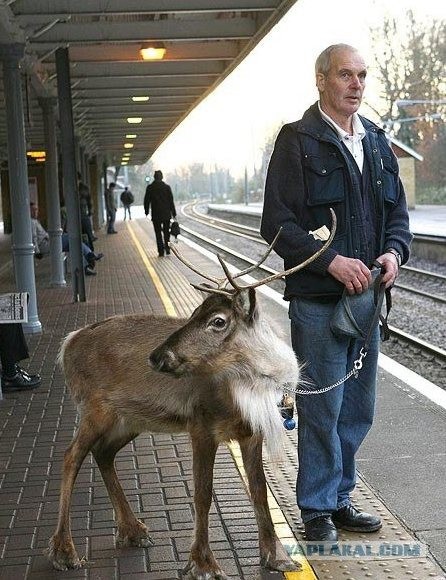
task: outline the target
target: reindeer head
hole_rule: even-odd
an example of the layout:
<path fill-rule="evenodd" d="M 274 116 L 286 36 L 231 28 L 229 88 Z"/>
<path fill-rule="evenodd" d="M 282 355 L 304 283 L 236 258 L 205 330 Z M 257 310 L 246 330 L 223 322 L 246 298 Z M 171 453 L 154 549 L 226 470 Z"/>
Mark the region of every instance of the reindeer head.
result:
<path fill-rule="evenodd" d="M 151 353 L 150 360 L 153 367 L 158 371 L 172 373 L 178 376 L 185 374 L 213 374 L 223 367 L 236 362 L 240 359 L 240 354 L 230 346 L 234 344 L 235 337 L 249 332 L 255 323 L 257 316 L 255 290 L 249 289 L 241 292 L 233 291 L 226 294 L 213 293 L 195 310 L 186 324 L 177 331 L 170 335 L 167 340 Z"/>
<path fill-rule="evenodd" d="M 259 315 L 254 288 L 301 269 L 314 260 L 327 248 L 334 236 L 336 225 L 336 217 L 332 210 L 333 224 L 332 231 L 329 239 L 319 251 L 302 263 L 290 269 L 246 285 L 241 285 L 235 280 L 260 266 L 271 252 L 279 235 L 280 231 L 262 258 L 254 265 L 234 275 L 230 273 L 228 266 L 219 254 L 218 258 L 225 274 L 225 278 L 216 278 L 197 270 L 194 265 L 181 255 L 175 246 L 171 245 L 172 252 L 193 271 L 214 283 L 215 287 L 204 284 L 192 286 L 211 294 L 194 312 L 186 324 L 167 338 L 168 339 L 150 354 L 150 362 L 155 370 L 174 374 L 178 376 L 187 374 L 204 375 L 221 378 L 223 374 L 244 377 L 263 377 L 276 382 L 286 382 L 291 372 L 297 372 L 297 367 L 289 362 L 295 358 L 291 350 Z"/>

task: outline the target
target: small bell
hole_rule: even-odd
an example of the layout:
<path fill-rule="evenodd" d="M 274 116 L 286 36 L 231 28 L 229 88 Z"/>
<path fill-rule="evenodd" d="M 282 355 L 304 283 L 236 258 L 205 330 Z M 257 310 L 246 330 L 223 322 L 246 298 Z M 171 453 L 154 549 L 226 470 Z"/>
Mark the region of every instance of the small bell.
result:
<path fill-rule="evenodd" d="M 285 393 L 283 396 L 280 406 L 281 417 L 282 416 L 284 420 L 283 424 L 286 430 L 293 430 L 296 426 L 296 422 L 293 417 L 294 413 L 294 400 L 290 395 Z"/>

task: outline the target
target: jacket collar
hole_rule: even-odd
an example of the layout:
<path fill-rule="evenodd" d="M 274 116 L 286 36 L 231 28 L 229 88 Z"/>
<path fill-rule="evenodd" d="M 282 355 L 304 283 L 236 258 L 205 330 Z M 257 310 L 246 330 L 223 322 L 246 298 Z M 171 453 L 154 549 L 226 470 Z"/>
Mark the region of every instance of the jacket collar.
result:
<path fill-rule="evenodd" d="M 305 112 L 302 118 L 299 122 L 298 130 L 301 132 L 306 133 L 320 140 L 324 140 L 338 143 L 339 139 L 335 130 L 322 119 L 317 102 L 316 102 Z M 358 115 L 367 133 L 370 131 L 376 133 L 380 133 L 384 134 L 384 130 L 368 119 L 360 115 Z"/>

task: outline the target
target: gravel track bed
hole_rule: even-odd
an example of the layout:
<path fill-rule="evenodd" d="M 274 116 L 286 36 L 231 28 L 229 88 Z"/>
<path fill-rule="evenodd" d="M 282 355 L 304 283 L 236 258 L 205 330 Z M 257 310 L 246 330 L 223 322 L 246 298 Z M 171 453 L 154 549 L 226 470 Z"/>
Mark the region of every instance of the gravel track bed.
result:
<path fill-rule="evenodd" d="M 395 327 L 442 349 L 446 349 L 446 304 L 439 303 L 405 291 L 394 288 L 392 292 L 393 304 L 388 323 Z M 446 365 L 426 356 L 417 349 L 406 344 L 399 343 L 396 339 L 392 339 L 381 345 L 382 352 L 446 390 Z M 213 230 L 205 225 L 183 217 L 182 222 L 193 230 L 243 254 L 254 260 L 259 260 L 265 250 L 265 246 L 261 246 L 255 242 L 224 233 L 220 230 Z M 425 278 L 401 271 L 400 282 L 443 296 L 445 295 L 445 284 L 428 283 Z M 408 264 L 414 267 L 446 275 L 446 265 L 438 264 L 426 260 L 414 259 Z M 283 269 L 282 259 L 273 253 L 264 264 L 276 270 Z M 270 285 L 279 292 L 283 292 L 283 283 L 279 281 Z M 241 264 L 237 264 L 231 256 L 231 262 L 237 267 L 247 267 Z"/>

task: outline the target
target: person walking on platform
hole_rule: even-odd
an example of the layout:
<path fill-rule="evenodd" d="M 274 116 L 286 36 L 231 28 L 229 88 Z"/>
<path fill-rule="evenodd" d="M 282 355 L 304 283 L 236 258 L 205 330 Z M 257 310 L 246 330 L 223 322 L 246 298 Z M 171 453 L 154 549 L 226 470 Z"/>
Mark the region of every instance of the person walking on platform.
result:
<path fill-rule="evenodd" d="M 104 194 L 107 218 L 107 234 L 114 234 L 119 233 L 114 229 L 117 208 L 114 190 L 116 185 L 114 182 L 110 182 L 108 189 L 107 187 Z"/>
<path fill-rule="evenodd" d="M 121 194 L 120 199 L 121 202 L 124 208 L 124 222 L 126 219 L 127 213 L 128 211 L 129 220 L 131 220 L 131 205 L 132 205 L 134 201 L 134 197 L 132 192 L 131 192 L 127 186 L 126 186 Z"/>
<path fill-rule="evenodd" d="M 151 207 L 152 220 L 155 233 L 158 253 L 161 258 L 165 253 L 170 254 L 169 244 L 170 236 L 170 218 L 176 218 L 176 211 L 171 188 L 163 180 L 163 173 L 159 170 L 154 171 L 154 181 L 147 186 L 144 201 L 144 205 L 145 215 L 148 215 Z"/>
<path fill-rule="evenodd" d="M 267 175 L 261 233 L 269 243 L 282 227 L 275 249 L 289 268 L 306 259 L 322 246 L 322 242 L 314 237 L 315 230 L 331 226 L 330 207 L 336 212 L 338 226 L 333 243 L 321 256 L 305 269 L 286 278 L 285 299 L 290 301 L 291 339 L 297 358 L 305 364 L 303 374 L 317 389 L 335 384 L 351 369 L 364 342 L 346 335 L 337 336 L 331 331 L 330 320 L 344 290 L 351 295 L 363 293 L 371 282 L 371 264 L 377 260 L 385 270 L 383 281 L 387 288 L 392 286 L 398 274 L 398 267 L 408 260 L 411 237 L 404 189 L 398 175 L 398 164 L 383 130 L 357 113 L 363 96 L 367 71 L 364 60 L 355 48 L 342 44 L 327 47 L 316 60 L 316 84 L 320 99 L 308 109 L 300 120 L 283 126 L 276 140 Z M 307 541 L 337 541 L 337 528 L 363 533 L 377 531 L 382 525 L 379 517 L 359 511 L 351 504 L 350 495 L 356 484 L 355 455 L 371 426 L 374 414 L 379 334 L 377 324 L 358 379 L 352 377 L 329 391 L 311 396 L 297 394 L 299 466 L 296 489 Z"/>
<path fill-rule="evenodd" d="M 0 357 L 2 373 L 1 376 L 1 386 L 3 392 L 8 392 L 33 389 L 39 386 L 41 382 L 41 378 L 39 374 L 30 375 L 17 364 L 22 360 L 29 358 L 29 353 L 22 326 L 20 323 L 2 323 L 0 326 Z"/>

